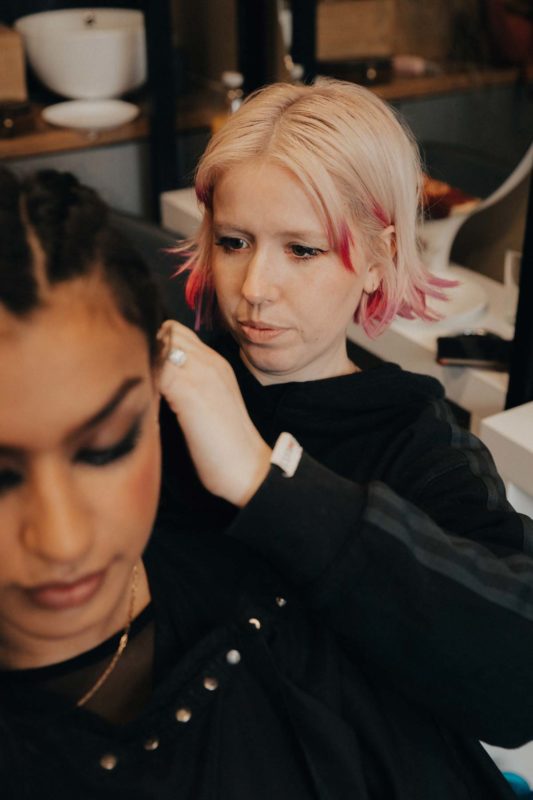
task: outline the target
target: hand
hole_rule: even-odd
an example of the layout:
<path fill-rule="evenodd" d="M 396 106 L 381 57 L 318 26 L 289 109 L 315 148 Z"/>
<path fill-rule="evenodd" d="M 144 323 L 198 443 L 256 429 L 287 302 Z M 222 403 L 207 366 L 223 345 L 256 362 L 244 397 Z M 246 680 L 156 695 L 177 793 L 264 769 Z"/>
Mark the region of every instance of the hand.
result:
<path fill-rule="evenodd" d="M 178 322 L 167 320 L 161 327 L 158 337 L 163 344 L 163 364 L 159 377 L 159 389 L 176 415 L 200 479 L 208 491 L 240 507 L 244 506 L 257 490 L 267 475 L 270 464 L 271 450 L 261 437 L 250 419 L 232 368 L 224 358 L 203 343 L 193 331 Z M 184 351 L 185 360 L 179 367 L 167 359 L 170 351 L 176 349 Z"/>

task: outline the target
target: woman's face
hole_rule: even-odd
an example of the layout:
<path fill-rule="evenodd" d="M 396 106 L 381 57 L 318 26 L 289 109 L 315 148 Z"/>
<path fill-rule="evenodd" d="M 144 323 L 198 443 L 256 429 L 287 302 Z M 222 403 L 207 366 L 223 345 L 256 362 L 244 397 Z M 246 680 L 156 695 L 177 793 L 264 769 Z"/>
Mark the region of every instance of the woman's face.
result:
<path fill-rule="evenodd" d="M 19 320 L 0 308 L 0 664 L 9 667 L 37 666 L 68 658 L 93 646 L 125 625 L 132 569 L 147 543 L 157 506 L 160 478 L 160 447 L 157 420 L 158 398 L 144 334 L 121 317 L 106 287 L 98 280 L 77 279 L 52 288 L 46 306 Z"/>
<path fill-rule="evenodd" d="M 212 259 L 214 283 L 219 307 L 226 322 L 240 346 L 243 359 L 251 371 L 263 384 L 290 381 L 304 381 L 340 375 L 353 370 L 346 353 L 346 329 L 359 303 L 363 289 L 370 289 L 374 279 L 363 257 L 356 264 L 357 273 L 346 269 L 337 253 L 331 250 L 323 223 L 302 185 L 289 171 L 266 161 L 246 163 L 229 169 L 217 183 L 213 198 L 214 230 Z"/>

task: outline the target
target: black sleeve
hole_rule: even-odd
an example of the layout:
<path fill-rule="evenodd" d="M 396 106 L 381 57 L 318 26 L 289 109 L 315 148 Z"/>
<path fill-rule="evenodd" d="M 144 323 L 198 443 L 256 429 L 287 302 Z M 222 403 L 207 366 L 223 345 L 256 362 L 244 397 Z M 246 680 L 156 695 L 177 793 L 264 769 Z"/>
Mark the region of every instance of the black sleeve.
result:
<path fill-rule="evenodd" d="M 463 734 L 511 748 L 533 738 L 533 522 L 510 509 L 487 451 L 471 436 L 477 450 L 475 472 L 468 458 L 451 458 L 441 471 L 427 472 L 417 486 L 418 505 L 377 480 L 363 485 L 344 479 L 304 454 L 295 476 L 287 480 L 275 466 L 245 509 L 236 517 L 228 532 L 256 549 L 302 590 L 307 602 L 333 629 L 353 659 Z M 426 512 L 432 504 L 436 506 L 437 521 Z"/>

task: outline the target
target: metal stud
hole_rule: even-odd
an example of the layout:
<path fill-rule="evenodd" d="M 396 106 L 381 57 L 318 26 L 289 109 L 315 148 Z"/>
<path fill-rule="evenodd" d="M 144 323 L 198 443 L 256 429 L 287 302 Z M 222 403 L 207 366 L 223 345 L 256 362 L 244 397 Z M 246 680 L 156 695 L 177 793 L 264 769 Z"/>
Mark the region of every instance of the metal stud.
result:
<path fill-rule="evenodd" d="M 276 604 L 281 608 L 285 606 L 286 606 L 287 602 L 286 599 L 280 596 L 279 596 L 277 597 L 276 598 Z"/>
<path fill-rule="evenodd" d="M 241 655 L 239 651 L 235 649 L 232 649 L 226 653 L 226 660 L 229 664 L 234 665 L 238 664 L 241 660 Z"/>
<path fill-rule="evenodd" d="M 101 757 L 99 761 L 101 768 L 107 771 L 111 771 L 114 770 L 118 762 L 118 758 L 113 754 L 106 754 Z"/>
<path fill-rule="evenodd" d="M 213 691 L 217 689 L 219 685 L 218 680 L 214 677 L 206 676 L 203 681 L 203 685 L 205 689 L 209 691 Z"/>
<path fill-rule="evenodd" d="M 143 746 L 145 750 L 150 752 L 158 749 L 160 744 L 159 739 L 155 737 L 150 737 L 152 738 L 149 738 L 145 741 Z"/>
<path fill-rule="evenodd" d="M 249 624 L 253 626 L 257 630 L 261 629 L 261 623 L 258 619 L 253 617 L 248 620 Z"/>
<path fill-rule="evenodd" d="M 180 708 L 176 710 L 175 716 L 177 721 L 181 723 L 186 723 L 192 718 L 192 713 L 190 709 L 183 707 L 185 708 Z"/>

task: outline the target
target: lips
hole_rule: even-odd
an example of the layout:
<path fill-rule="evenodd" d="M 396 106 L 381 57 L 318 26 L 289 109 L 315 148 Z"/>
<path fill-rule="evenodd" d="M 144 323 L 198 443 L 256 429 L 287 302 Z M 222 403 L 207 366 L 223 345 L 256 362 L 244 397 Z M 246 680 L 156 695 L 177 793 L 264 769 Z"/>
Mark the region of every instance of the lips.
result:
<path fill-rule="evenodd" d="M 256 322 L 249 320 L 239 320 L 238 323 L 241 330 L 248 341 L 255 344 L 260 344 L 269 342 L 277 338 L 287 332 L 288 328 L 277 327 L 264 322 Z"/>
<path fill-rule="evenodd" d="M 104 579 L 107 571 L 103 570 L 83 577 L 73 582 L 63 582 L 44 584 L 25 590 L 27 595 L 32 603 L 42 608 L 50 610 L 63 610 L 80 606 L 85 604 L 96 594 Z"/>

